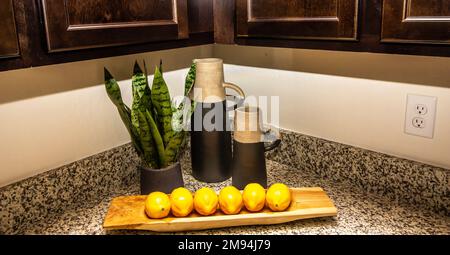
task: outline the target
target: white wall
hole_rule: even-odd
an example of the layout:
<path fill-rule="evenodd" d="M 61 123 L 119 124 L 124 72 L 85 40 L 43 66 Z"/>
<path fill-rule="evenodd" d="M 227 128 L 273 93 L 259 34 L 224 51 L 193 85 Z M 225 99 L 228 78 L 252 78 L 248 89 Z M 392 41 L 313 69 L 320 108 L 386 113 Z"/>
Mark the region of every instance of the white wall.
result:
<path fill-rule="evenodd" d="M 0 72 L 0 185 L 2 186 L 109 149 L 129 142 L 129 136 L 121 121 L 116 109 L 107 96 L 103 83 L 103 67 L 107 66 L 116 77 L 131 77 L 134 59 L 146 59 L 151 74 L 155 66 L 162 57 L 165 69 L 188 67 L 193 58 L 208 57 L 212 56 L 212 45 L 199 47 L 195 47 L 110 58 L 4 72 Z M 179 70 L 169 71 L 164 74 L 172 96 L 183 94 L 185 74 L 188 70 Z M 131 80 L 127 79 L 120 82 L 124 99 L 129 102 L 131 98 Z"/>
<path fill-rule="evenodd" d="M 225 69 L 226 80 L 237 84 L 243 88 L 248 95 L 276 95 L 280 97 L 280 127 L 310 135 L 435 165 L 450 168 L 450 89 L 443 86 L 450 86 L 450 58 L 441 58 L 327 51 L 322 51 L 216 45 L 214 51 L 216 57 L 224 58 L 227 63 L 242 63 L 250 66 L 228 64 Z M 407 93 L 421 94 L 438 97 L 434 138 L 430 139 L 408 135 L 403 133 Z M 441 87 L 425 86 L 400 82 L 401 79 L 416 80 L 422 83 L 437 84 Z M 341 69 L 351 75 L 371 78 L 357 78 L 338 75 Z M 327 73 L 337 73 L 334 75 L 313 73 L 321 71 Z M 256 67 L 261 65 L 272 67 L 272 69 Z M 321 65 L 317 64 L 318 59 L 322 59 Z M 278 70 L 273 68 L 287 69 L 289 70 Z"/>

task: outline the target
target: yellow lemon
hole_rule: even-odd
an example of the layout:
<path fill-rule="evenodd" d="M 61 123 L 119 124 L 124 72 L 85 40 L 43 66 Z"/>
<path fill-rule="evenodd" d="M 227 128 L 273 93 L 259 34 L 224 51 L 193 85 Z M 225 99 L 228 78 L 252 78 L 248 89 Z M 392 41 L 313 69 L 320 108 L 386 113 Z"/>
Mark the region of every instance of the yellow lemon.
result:
<path fill-rule="evenodd" d="M 193 205 L 193 198 L 192 194 L 188 189 L 181 187 L 172 191 L 171 195 L 170 196 L 171 207 L 173 215 L 177 216 L 178 217 L 183 217 L 189 215 L 192 211 L 194 206 Z"/>
<path fill-rule="evenodd" d="M 271 210 L 276 211 L 283 211 L 287 209 L 290 204 L 291 200 L 291 193 L 289 189 L 286 185 L 280 183 L 276 183 L 269 187 L 266 194 L 266 203 Z"/>
<path fill-rule="evenodd" d="M 219 194 L 219 201 L 220 209 L 226 214 L 236 214 L 240 212 L 244 204 L 243 205 L 243 200 L 241 192 L 236 188 L 232 186 L 229 186 L 222 189 Z"/>
<path fill-rule="evenodd" d="M 264 208 L 266 196 L 266 192 L 265 190 L 260 184 L 256 183 L 251 183 L 245 186 L 243 193 L 243 198 L 244 204 L 248 211 L 255 212 L 262 210 Z"/>
<path fill-rule="evenodd" d="M 210 188 L 205 187 L 196 191 L 194 197 L 194 207 L 195 209 L 199 214 L 207 216 L 215 213 L 218 207 L 218 198 L 216 192 Z"/>
<path fill-rule="evenodd" d="M 160 192 L 153 192 L 148 195 L 146 200 L 145 203 L 145 211 L 147 215 L 151 218 L 162 218 L 166 217 L 169 213 L 171 208 L 171 205 L 169 197 L 167 194 Z"/>

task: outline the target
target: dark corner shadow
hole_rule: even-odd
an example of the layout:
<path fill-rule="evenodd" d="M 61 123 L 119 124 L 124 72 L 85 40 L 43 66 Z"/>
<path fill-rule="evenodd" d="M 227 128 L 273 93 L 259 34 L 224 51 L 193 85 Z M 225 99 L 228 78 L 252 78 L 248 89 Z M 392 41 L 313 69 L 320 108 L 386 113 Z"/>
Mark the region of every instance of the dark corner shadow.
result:
<path fill-rule="evenodd" d="M 109 70 L 116 80 L 121 81 L 131 79 L 134 63 L 137 59 L 143 69 L 143 60 L 145 60 L 149 75 L 154 74 L 155 66 L 159 64 L 160 59 L 162 59 L 164 72 L 177 70 L 189 67 L 193 58 L 204 57 L 209 57 L 210 53 L 205 53 L 196 47 L 173 50 L 168 50 L 138 54 L 68 63 L 14 70 L 12 71 L 0 72 L 0 105 L 12 102 L 76 90 L 105 84 L 104 83 L 104 66 Z"/>
<path fill-rule="evenodd" d="M 450 88 L 450 58 L 442 57 L 437 57 L 373 53 L 317 50 L 261 47 L 229 45 L 215 45 L 214 53 L 216 57 L 223 58 L 225 63 L 246 66 L 321 74 L 384 81 Z"/>

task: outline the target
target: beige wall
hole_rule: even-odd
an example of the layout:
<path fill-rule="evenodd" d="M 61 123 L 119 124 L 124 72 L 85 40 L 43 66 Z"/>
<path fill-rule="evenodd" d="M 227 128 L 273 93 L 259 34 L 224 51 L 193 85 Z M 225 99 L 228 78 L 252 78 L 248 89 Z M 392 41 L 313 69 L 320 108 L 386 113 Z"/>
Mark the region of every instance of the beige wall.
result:
<path fill-rule="evenodd" d="M 213 45 L 202 46 L 87 61 L 5 72 L 0 72 L 0 187 L 50 169 L 66 164 L 128 142 L 129 138 L 115 109 L 107 97 L 103 85 L 103 66 L 107 66 L 120 82 L 126 101 L 130 101 L 129 79 L 134 59 L 146 59 L 152 74 L 154 65 L 162 58 L 166 71 L 165 77 L 173 95 L 181 94 L 186 70 L 193 58 L 214 56 L 223 58 L 231 65 L 226 65 L 226 79 L 243 87 L 249 95 L 279 95 L 281 107 L 281 127 L 336 141 L 450 168 L 450 89 L 444 87 L 450 87 L 450 58 L 421 57 L 360 53 Z M 404 112 L 407 92 L 438 96 L 435 136 L 432 140 L 403 134 Z"/>
<path fill-rule="evenodd" d="M 216 57 L 224 58 L 226 63 L 233 63 L 226 66 L 226 79 L 239 85 L 250 95 L 278 95 L 280 99 L 280 126 L 291 130 L 326 139 L 444 167 L 450 168 L 450 87 L 450 58 L 425 57 L 361 53 L 237 46 L 215 45 L 214 52 Z M 403 132 L 406 104 L 406 97 L 408 93 L 427 95 L 438 97 L 435 132 L 434 138 L 430 139 L 408 135 Z"/>
<path fill-rule="evenodd" d="M 120 82 L 125 101 L 131 101 L 130 81 L 133 65 L 135 59 L 145 59 L 152 74 L 155 66 L 162 57 L 166 71 L 165 76 L 172 95 L 182 95 L 186 70 L 173 70 L 190 66 L 192 58 L 207 57 L 212 56 L 212 45 L 186 48 L 95 60 L 4 72 L 0 72 L 0 186 L 25 178 L 86 157 L 128 142 L 129 138 L 125 129 L 115 108 L 108 98 L 103 85 L 103 67 L 106 66 L 117 79 L 126 79 Z"/>

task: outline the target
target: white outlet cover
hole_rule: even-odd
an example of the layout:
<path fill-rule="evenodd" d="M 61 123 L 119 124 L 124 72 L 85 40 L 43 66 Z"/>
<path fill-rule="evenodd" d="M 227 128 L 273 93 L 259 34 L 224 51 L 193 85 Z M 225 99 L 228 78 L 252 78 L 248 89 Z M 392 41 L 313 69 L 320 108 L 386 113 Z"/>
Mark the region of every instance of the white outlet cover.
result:
<path fill-rule="evenodd" d="M 407 101 L 405 121 L 405 133 L 418 136 L 429 138 L 433 138 L 434 134 L 435 119 L 436 111 L 437 97 L 408 94 L 407 97 Z M 420 118 L 424 120 L 424 127 L 418 128 L 413 125 L 413 120 L 416 118 Z M 417 105 L 421 105 L 426 106 L 427 110 L 425 114 L 419 114 L 416 109 Z"/>

